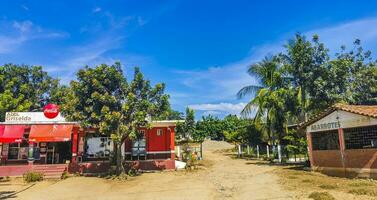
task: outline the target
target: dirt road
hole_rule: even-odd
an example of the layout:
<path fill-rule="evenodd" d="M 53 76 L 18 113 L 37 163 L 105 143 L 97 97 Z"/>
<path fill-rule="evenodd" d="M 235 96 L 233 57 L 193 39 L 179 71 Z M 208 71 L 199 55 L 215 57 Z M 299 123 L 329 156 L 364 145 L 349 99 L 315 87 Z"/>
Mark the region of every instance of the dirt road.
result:
<path fill-rule="evenodd" d="M 70 178 L 59 182 L 42 182 L 16 195 L 16 199 L 50 199 L 52 200 L 65 199 L 75 200 L 88 199 L 94 200 L 99 199 L 103 200 L 108 199 L 142 199 L 155 200 L 162 199 L 166 200 L 175 199 L 196 199 L 194 200 L 207 199 L 292 199 L 290 193 L 283 190 L 281 186 L 277 183 L 277 177 L 272 173 L 273 167 L 256 165 L 251 161 L 233 159 L 221 153 L 216 153 L 216 150 L 232 147 L 227 144 L 221 143 L 208 142 L 204 145 L 205 155 L 205 159 L 209 160 L 212 164 L 208 169 L 200 170 L 193 172 L 172 172 L 150 173 L 143 174 L 128 181 L 120 182 L 97 178 L 77 177 Z"/>

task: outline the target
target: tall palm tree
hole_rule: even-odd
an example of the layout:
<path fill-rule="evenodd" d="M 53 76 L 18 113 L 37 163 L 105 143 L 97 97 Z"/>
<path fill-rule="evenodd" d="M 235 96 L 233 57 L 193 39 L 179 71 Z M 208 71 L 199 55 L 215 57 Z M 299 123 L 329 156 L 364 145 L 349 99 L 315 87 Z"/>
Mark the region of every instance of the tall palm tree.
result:
<path fill-rule="evenodd" d="M 248 72 L 251 76 L 256 77 L 259 81 L 259 85 L 252 85 L 246 86 L 240 90 L 237 94 L 238 98 L 242 98 L 248 95 L 255 94 L 255 96 L 245 107 L 242 111 L 241 114 L 245 116 L 249 115 L 256 109 L 256 114 L 253 121 L 261 121 L 262 118 L 265 118 L 265 128 L 269 139 L 271 142 L 272 136 L 273 128 L 272 124 L 274 120 L 278 118 L 277 115 L 281 114 L 278 108 L 282 106 L 282 101 L 279 97 L 278 91 L 281 86 L 283 81 L 281 68 L 278 59 L 275 55 L 274 57 L 266 57 L 260 62 L 252 65 L 248 68 Z"/>

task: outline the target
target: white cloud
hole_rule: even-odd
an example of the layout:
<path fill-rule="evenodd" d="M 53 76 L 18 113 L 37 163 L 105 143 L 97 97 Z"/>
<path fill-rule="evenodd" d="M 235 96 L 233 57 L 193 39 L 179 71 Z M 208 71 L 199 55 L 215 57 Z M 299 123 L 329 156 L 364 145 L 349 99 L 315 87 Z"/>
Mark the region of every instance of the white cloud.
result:
<path fill-rule="evenodd" d="M 11 21 L 13 22 L 5 21 L 0 21 L 0 54 L 10 53 L 10 52 L 14 51 L 22 46 L 26 42 L 33 40 L 40 39 L 50 39 L 67 37 L 68 33 L 46 30 L 34 24 L 28 20 L 25 21 Z"/>
<path fill-rule="evenodd" d="M 216 113 L 217 115 L 221 113 L 228 114 L 234 114 L 239 115 L 242 110 L 246 105 L 247 104 L 242 102 L 240 103 L 234 104 L 230 103 L 226 103 L 208 104 L 197 104 L 189 105 L 188 107 L 195 110 L 200 111 L 206 111 L 203 113 Z"/>
<path fill-rule="evenodd" d="M 142 26 L 146 24 L 147 22 L 148 21 L 144 19 L 140 16 L 137 17 L 137 21 L 140 27 L 141 26 Z"/>
<path fill-rule="evenodd" d="M 103 9 L 99 7 L 95 7 L 92 11 L 93 13 L 97 13 L 101 11 Z"/>
<path fill-rule="evenodd" d="M 25 11 L 29 11 L 29 8 L 25 5 L 21 5 L 21 6 Z"/>
<path fill-rule="evenodd" d="M 216 111 L 206 111 L 201 115 L 203 116 L 213 115 L 212 116 L 222 115 L 222 112 Z"/>
<path fill-rule="evenodd" d="M 175 72 L 180 78 L 182 84 L 191 90 L 188 94 L 192 97 L 194 95 L 202 97 L 200 98 L 193 98 L 193 101 L 202 105 L 212 105 L 210 104 L 201 104 L 202 103 L 218 101 L 227 102 L 234 102 L 236 98 L 235 95 L 244 86 L 253 84 L 257 84 L 257 80 L 246 73 L 247 67 L 252 64 L 259 61 L 265 56 L 271 54 L 275 54 L 284 50 L 283 46 L 292 35 L 289 35 L 274 42 L 258 46 L 252 48 L 249 55 L 243 59 L 239 61 L 227 64 L 222 66 L 210 67 L 206 69 L 177 71 Z M 338 24 L 330 27 L 326 27 L 302 32 L 310 39 L 313 34 L 317 34 L 320 36 L 320 40 L 325 43 L 330 50 L 332 55 L 338 50 L 342 44 L 350 45 L 356 38 L 361 39 L 363 46 L 369 49 L 377 51 L 377 30 L 376 26 L 377 22 L 377 17 L 374 17 L 347 22 Z M 187 99 L 191 97 L 186 97 Z"/>
<path fill-rule="evenodd" d="M 24 21 L 20 21 L 22 22 L 16 21 L 13 22 L 13 26 L 14 28 L 19 30 L 22 33 L 30 31 L 33 25 L 34 24 L 30 21 L 28 20 Z"/>

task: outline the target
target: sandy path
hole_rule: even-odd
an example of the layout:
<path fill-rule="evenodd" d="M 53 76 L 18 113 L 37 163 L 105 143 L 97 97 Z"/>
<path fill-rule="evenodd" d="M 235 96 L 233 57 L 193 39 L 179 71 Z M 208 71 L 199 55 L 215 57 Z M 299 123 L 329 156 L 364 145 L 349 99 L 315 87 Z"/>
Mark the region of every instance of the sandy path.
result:
<path fill-rule="evenodd" d="M 209 169 L 192 172 L 172 172 L 148 173 L 124 182 L 118 182 L 97 178 L 75 177 L 62 181 L 56 183 L 46 182 L 39 183 L 33 187 L 17 195 L 17 199 L 67 199 L 74 200 L 89 199 L 93 200 L 98 199 L 142 199 L 155 200 L 162 199 L 166 200 L 175 199 L 193 199 L 198 200 L 203 199 L 291 199 L 290 194 L 278 185 L 276 176 L 270 173 L 273 167 L 267 166 L 256 165 L 249 161 L 233 159 L 220 153 L 214 153 L 218 148 L 213 148 L 213 144 L 209 144 L 210 148 L 205 148 L 205 159 L 209 160 L 214 164 Z"/>

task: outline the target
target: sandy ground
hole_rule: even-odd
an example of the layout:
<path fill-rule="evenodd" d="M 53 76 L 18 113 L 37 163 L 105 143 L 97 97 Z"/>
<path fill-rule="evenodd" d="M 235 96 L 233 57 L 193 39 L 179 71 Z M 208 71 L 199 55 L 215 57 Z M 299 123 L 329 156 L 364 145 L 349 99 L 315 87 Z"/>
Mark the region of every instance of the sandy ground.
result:
<path fill-rule="evenodd" d="M 78 177 L 73 177 L 59 182 L 45 181 L 38 183 L 24 191 L 14 195 L 12 199 L 47 199 L 51 200 L 66 199 L 74 200 L 89 199 L 93 200 L 98 199 L 104 200 L 109 199 L 144 199 L 153 200 L 162 199 L 166 200 L 175 199 L 193 199 L 197 200 L 204 199 L 286 199 L 292 199 L 292 195 L 279 185 L 277 175 L 273 173 L 274 167 L 262 165 L 256 165 L 251 161 L 237 159 L 233 159 L 219 152 L 219 150 L 233 147 L 226 143 L 208 141 L 204 145 L 204 155 L 207 162 L 212 164 L 206 169 L 202 169 L 194 171 L 163 172 L 155 173 L 145 173 L 140 176 L 134 177 L 126 181 L 117 181 L 98 178 Z M 6 191 L 7 187 L 0 187 L 0 191 Z"/>

